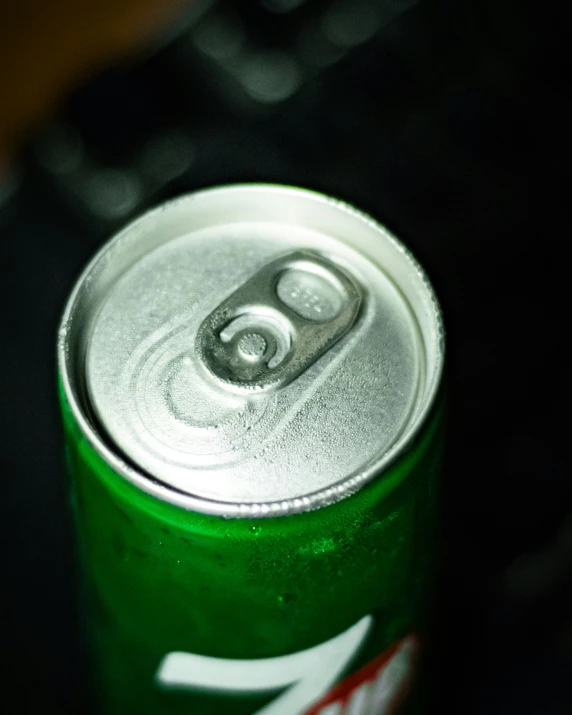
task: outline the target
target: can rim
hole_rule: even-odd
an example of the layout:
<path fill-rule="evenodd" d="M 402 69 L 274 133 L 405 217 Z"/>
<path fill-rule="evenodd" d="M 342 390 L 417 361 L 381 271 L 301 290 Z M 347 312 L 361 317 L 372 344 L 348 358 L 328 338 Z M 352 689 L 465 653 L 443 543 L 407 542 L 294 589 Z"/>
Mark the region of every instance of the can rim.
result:
<path fill-rule="evenodd" d="M 442 380 L 445 350 L 445 333 L 442 312 L 431 283 L 424 270 L 408 248 L 381 224 L 366 213 L 343 201 L 310 189 L 260 182 L 218 185 L 177 197 L 147 211 L 119 231 L 98 250 L 80 274 L 65 305 L 58 331 L 57 362 L 65 396 L 72 414 L 83 434 L 92 448 L 115 472 L 149 495 L 183 509 L 221 517 L 255 518 L 279 516 L 310 511 L 336 502 L 356 492 L 385 471 L 410 449 L 428 418 L 435 403 Z M 77 372 L 77 360 L 70 358 L 70 328 L 80 295 L 94 268 L 113 246 L 143 223 L 179 204 L 193 201 L 204 195 L 222 191 L 243 191 L 247 189 L 266 190 L 304 196 L 333 206 L 366 223 L 377 232 L 382 233 L 406 258 L 415 270 L 430 300 L 433 318 L 439 339 L 438 354 L 430 385 L 417 416 L 407 430 L 407 438 L 391 446 L 386 452 L 374 457 L 358 471 L 335 484 L 300 497 L 274 502 L 241 504 L 214 500 L 189 494 L 163 482 L 134 464 L 106 441 L 89 418 L 89 410 L 81 396 L 73 374 Z"/>

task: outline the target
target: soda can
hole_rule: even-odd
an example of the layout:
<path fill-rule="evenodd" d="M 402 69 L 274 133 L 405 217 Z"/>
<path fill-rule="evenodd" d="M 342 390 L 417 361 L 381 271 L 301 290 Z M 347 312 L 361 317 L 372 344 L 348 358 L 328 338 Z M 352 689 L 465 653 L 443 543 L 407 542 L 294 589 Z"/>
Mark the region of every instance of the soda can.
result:
<path fill-rule="evenodd" d="M 385 715 L 401 712 L 417 676 L 431 599 L 442 426 L 443 327 L 439 306 L 425 273 L 407 249 L 378 223 L 344 203 L 310 191 L 271 185 L 240 185 L 197 191 L 145 214 L 104 245 L 82 274 L 67 304 L 59 335 L 59 381 L 74 513 L 84 573 L 89 632 L 101 713 L 145 715 Z"/>

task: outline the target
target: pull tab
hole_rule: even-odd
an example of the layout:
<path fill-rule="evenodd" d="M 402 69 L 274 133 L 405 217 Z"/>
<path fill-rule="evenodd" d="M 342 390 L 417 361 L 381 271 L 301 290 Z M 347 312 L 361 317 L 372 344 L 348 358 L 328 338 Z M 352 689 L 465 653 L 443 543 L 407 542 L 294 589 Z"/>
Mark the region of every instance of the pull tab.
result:
<path fill-rule="evenodd" d="M 196 344 L 201 361 L 217 378 L 230 385 L 250 391 L 262 391 L 280 387 L 290 382 L 303 372 L 340 339 L 355 322 L 362 299 L 362 292 L 356 281 L 344 270 L 319 254 L 308 251 L 296 251 L 282 256 L 267 264 L 214 310 L 203 322 L 198 331 Z"/>

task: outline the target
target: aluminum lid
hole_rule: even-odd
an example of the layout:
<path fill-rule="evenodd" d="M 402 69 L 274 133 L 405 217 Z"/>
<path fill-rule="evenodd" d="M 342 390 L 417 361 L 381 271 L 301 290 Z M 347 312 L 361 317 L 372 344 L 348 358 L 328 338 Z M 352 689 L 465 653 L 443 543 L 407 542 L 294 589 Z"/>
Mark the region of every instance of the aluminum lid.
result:
<path fill-rule="evenodd" d="M 103 248 L 84 272 L 68 305 L 61 330 L 60 361 L 69 400 L 92 444 L 121 474 L 158 497 L 195 510 L 230 516 L 262 516 L 303 511 L 336 501 L 372 478 L 407 447 L 430 407 L 439 384 L 444 356 L 441 316 L 432 289 L 417 262 L 385 229 L 346 205 L 312 192 L 276 186 L 243 185 L 203 191 L 169 203 L 131 224 Z"/>

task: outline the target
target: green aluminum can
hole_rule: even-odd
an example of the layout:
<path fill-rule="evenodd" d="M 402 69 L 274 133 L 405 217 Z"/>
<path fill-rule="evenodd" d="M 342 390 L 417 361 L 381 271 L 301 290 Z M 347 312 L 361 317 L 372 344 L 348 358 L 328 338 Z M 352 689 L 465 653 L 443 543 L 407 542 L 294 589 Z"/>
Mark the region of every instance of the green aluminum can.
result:
<path fill-rule="evenodd" d="M 382 715 L 424 711 L 424 696 L 414 697 L 432 595 L 439 467 L 443 440 L 440 389 L 443 366 L 443 331 L 438 303 L 422 269 L 404 246 L 372 219 L 340 202 L 309 191 L 269 185 L 240 185 L 202 191 L 165 204 L 131 224 L 102 248 L 80 277 L 66 308 L 59 335 L 59 378 L 73 506 L 84 573 L 86 609 L 100 712 L 120 715 Z"/>

